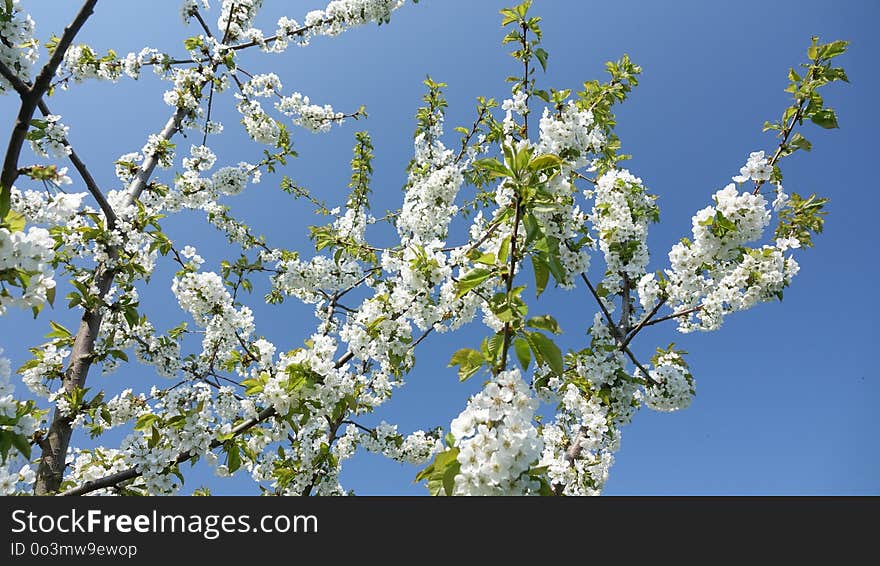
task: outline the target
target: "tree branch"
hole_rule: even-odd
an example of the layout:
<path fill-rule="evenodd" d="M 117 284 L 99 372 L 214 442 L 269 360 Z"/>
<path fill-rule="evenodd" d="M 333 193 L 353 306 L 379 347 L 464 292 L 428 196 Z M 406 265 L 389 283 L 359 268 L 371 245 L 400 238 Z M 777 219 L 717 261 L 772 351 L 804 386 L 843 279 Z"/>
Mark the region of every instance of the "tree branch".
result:
<path fill-rule="evenodd" d="M 74 150 L 68 139 L 63 140 L 70 150 L 69 158 L 73 165 L 80 175 L 89 191 L 95 199 L 107 219 L 108 224 L 108 228 L 113 228 L 116 221 L 116 215 L 111 206 L 100 189 L 86 166 L 79 157 Z M 50 115 L 51 111 L 42 99 L 38 100 L 38 106 L 41 112 L 45 116 Z"/>
<path fill-rule="evenodd" d="M 621 344 L 625 348 L 645 326 L 651 324 L 651 320 L 656 314 L 662 306 L 666 302 L 667 298 L 663 297 L 645 317 L 630 331 Z"/>
<path fill-rule="evenodd" d="M 103 488 L 113 487 L 125 481 L 140 477 L 143 473 L 136 468 L 131 468 L 94 480 L 88 481 L 79 486 L 63 491 L 57 495 L 64 496 L 71 496 L 84 495 Z M 231 430 L 232 436 L 237 436 L 249 430 L 260 423 L 275 415 L 276 411 L 274 407 L 269 407 L 261 411 L 258 415 L 239 424 Z M 172 465 L 181 463 L 193 457 L 189 452 L 182 452 L 173 461 Z M 210 450 L 219 447 L 224 443 L 215 439 L 210 445 Z"/>
<path fill-rule="evenodd" d="M 615 323 L 610 313 L 607 309 L 602 299 L 598 294 L 596 290 L 584 272 L 580 274 L 581 278 L 586 284 L 590 292 L 598 304 L 602 312 L 608 323 L 611 333 L 619 340 L 621 340 L 619 333 L 619 329 Z"/>
<path fill-rule="evenodd" d="M 0 60 L 0 73 L 11 85 L 21 98 L 23 98 L 29 94 L 30 86 L 23 81 L 7 66 Z"/>
<path fill-rule="evenodd" d="M 623 280 L 623 287 L 620 294 L 621 300 L 621 316 L 619 326 L 623 335 L 627 334 L 629 331 L 631 320 L 631 306 L 630 302 L 631 298 L 631 282 L 627 273 L 625 271 L 621 273 Z"/>
<path fill-rule="evenodd" d="M 699 305 L 659 318 L 647 322 L 642 326 L 651 326 L 665 321 L 684 316 L 700 311 L 703 307 L 703 305 Z"/>
<path fill-rule="evenodd" d="M 772 169 L 781 157 L 790 136 L 796 125 L 802 118 L 808 102 L 808 98 L 802 98 L 797 101 L 798 105 L 797 110 L 789 123 L 784 128 L 780 134 L 781 140 L 774 154 L 768 163 Z M 757 195 L 765 181 L 756 181 L 753 194 Z M 811 69 L 808 73 L 814 73 Z M 809 74 L 805 77 L 805 81 L 809 76 Z"/>
<path fill-rule="evenodd" d="M 66 27 L 51 57 L 35 79 L 33 85 L 25 92 L 20 91 L 21 84 L 16 88 L 21 98 L 21 105 L 7 147 L 0 178 L 0 219 L 4 217 L 8 211 L 10 191 L 19 174 L 18 164 L 22 147 L 39 101 L 50 86 L 51 80 L 61 63 L 66 52 L 76 35 L 93 12 L 97 0 L 86 0 L 70 25 Z"/>
<path fill-rule="evenodd" d="M 88 481 L 81 485 L 64 491 L 57 495 L 65 496 L 82 495 L 101 489 L 115 486 L 122 482 L 141 476 L 142 472 L 135 468 L 131 468 L 94 480 Z M 233 437 L 236 437 L 277 414 L 273 406 L 262 410 L 258 415 L 239 424 L 230 431 Z M 339 369 L 355 356 L 349 351 L 338 359 L 334 364 L 334 369 Z M 181 463 L 194 456 L 188 452 L 181 452 L 168 466 Z M 420 343 L 432 332 L 433 328 L 424 332 L 422 336 L 411 345 L 410 349 L 414 348 Z M 209 451 L 220 446 L 224 443 L 215 439 L 210 445 Z M 335 431 L 348 414 L 344 413 L 336 424 L 332 432 L 335 436 Z"/>
<path fill-rule="evenodd" d="M 513 286 L 516 265 L 516 244 L 521 216 L 522 203 L 519 195 L 517 194 L 515 204 L 515 211 L 510 243 L 510 250 L 509 273 L 507 274 L 506 291 L 508 302 L 510 299 Z M 512 332 L 511 325 L 509 322 L 504 325 L 504 334 L 501 353 L 500 367 L 502 371 L 506 369 L 508 352 L 511 341 L 511 336 Z"/>
<path fill-rule="evenodd" d="M 47 437 L 51 450 L 44 450 L 41 457 L 34 489 L 36 495 L 45 495 L 58 490 L 63 479 L 64 461 L 72 432 L 71 421 L 56 408 Z M 101 308 L 91 308 L 84 312 L 74 340 L 69 364 L 63 378 L 63 389 L 68 392 L 84 386 L 93 359 L 94 345 L 97 339 L 103 318 Z M 129 186 L 125 204 L 132 204 L 143 191 L 158 162 L 158 157 L 155 153 L 146 157 L 136 176 Z M 98 297 L 104 297 L 110 288 L 115 276 L 115 270 L 104 265 L 96 269 L 94 283 L 98 290 Z M 179 128 L 187 112 L 179 107 L 168 121 L 159 135 L 164 140 L 170 139 Z M 111 247 L 108 253 L 113 261 L 117 256 L 117 250 Z"/>

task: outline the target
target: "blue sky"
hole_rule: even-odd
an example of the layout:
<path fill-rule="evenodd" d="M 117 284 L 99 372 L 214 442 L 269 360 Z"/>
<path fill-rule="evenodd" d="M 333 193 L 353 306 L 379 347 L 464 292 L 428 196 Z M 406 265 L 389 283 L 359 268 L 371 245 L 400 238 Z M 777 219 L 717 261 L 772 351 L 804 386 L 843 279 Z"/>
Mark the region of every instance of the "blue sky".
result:
<path fill-rule="evenodd" d="M 879 202 L 872 172 L 878 119 L 872 102 L 880 87 L 875 70 L 880 41 L 872 29 L 880 12 L 877 2 L 743 1 L 737 3 L 537 0 L 532 12 L 542 17 L 550 68 L 539 79 L 545 88 L 579 88 L 583 81 L 603 77 L 604 62 L 627 53 L 644 69 L 641 83 L 618 113 L 618 133 L 633 159 L 626 165 L 660 197 L 661 221 L 651 231 L 652 269 L 665 267 L 668 247 L 690 231 L 690 217 L 736 174 L 750 151 L 775 148 L 775 138 L 760 131 L 763 120 L 776 119 L 789 101 L 784 91 L 787 69 L 803 61 L 810 36 L 851 40 L 851 51 L 840 59 L 852 84 L 826 88 L 826 104 L 837 109 L 841 130 L 827 131 L 808 125 L 802 133 L 813 142 L 813 153 L 799 153 L 782 163 L 788 191 L 817 192 L 831 198 L 825 233 L 816 239 L 816 247 L 796 256 L 802 269 L 782 301 L 731 316 L 718 333 L 680 335 L 670 326 L 647 329 L 634 346 L 642 358 L 673 340 L 685 350 L 698 386 L 691 408 L 671 415 L 642 410 L 625 431 L 606 494 L 880 494 L 879 424 L 873 404 L 880 388 L 874 359 L 878 309 L 870 295 L 879 274 L 874 229 Z M 504 77 L 518 70 L 502 46 L 498 12 L 509 1 L 425 0 L 396 12 L 390 26 L 369 26 L 277 56 L 249 53 L 241 65 L 250 72 L 278 72 L 288 92 L 296 90 L 345 112 L 365 104 L 370 117 L 319 136 L 294 129 L 294 144 L 300 155 L 284 172 L 332 203 L 343 204 L 354 131 L 369 129 L 375 144 L 374 212 L 398 206 L 425 74 L 447 83 L 449 127 L 471 123 L 477 96 L 505 98 Z M 117 189 L 112 163 L 120 154 L 141 148 L 147 135 L 160 129 L 170 111 L 160 98 L 167 85 L 147 74 L 144 81 L 111 84 L 90 82 L 53 96 L 48 102 L 70 128 L 70 140 L 102 186 Z M 476 324 L 471 331 L 427 342 L 405 388 L 375 416 L 410 430 L 448 424 L 479 385 L 477 377 L 462 385 L 446 365 L 451 351 L 477 342 L 485 331 Z M 101 2 L 79 38 L 101 51 L 111 48 L 122 54 L 148 45 L 182 55 L 182 39 L 198 32 L 181 24 L 176 0 L 150 2 Z M 273 244 L 308 250 L 305 225 L 319 223 L 306 203 L 294 203 L 277 188 L 278 177 L 269 177 L 228 203 Z M 420 494 L 424 489 L 411 483 L 417 469 L 359 453 L 343 472 L 343 484 L 361 494 Z M 281 308 L 261 306 L 254 300 L 258 331 L 284 348 L 296 347 L 311 333 L 311 310 L 288 301 Z M 16 366 L 24 361 L 27 347 L 41 342 L 50 318 L 74 327 L 76 315 L 57 309 L 33 324 L 28 313 L 12 313 L 0 320 L 0 343 Z M 555 313 L 567 334 L 562 344 L 575 347 L 592 319 L 594 305 L 582 290 L 544 295 L 532 310 Z M 214 270 L 220 258 L 237 253 L 197 214 L 182 214 L 165 221 L 170 237 L 196 245 Z M 215 107 L 228 129 L 213 145 L 222 162 L 255 161 L 261 151 L 242 134 L 229 97 Z M 185 319 L 169 290 L 173 265 L 159 267 L 143 303 L 161 328 Z M 25 1 L 36 21 L 39 38 L 60 32 L 76 11 L 79 2 Z M 94 371 L 88 384 L 111 391 L 160 383 L 147 369 L 131 366 L 104 378 Z M 259 23 L 267 30 L 281 14 L 298 19 L 320 3 L 267 1 Z M 217 481 L 199 470 L 183 492 L 206 483 L 217 493 L 241 493 L 251 484 L 244 478 Z M 11 128 L 17 107 L 12 97 L 0 99 L 0 122 Z M 180 149 L 199 141 L 177 139 Z"/>

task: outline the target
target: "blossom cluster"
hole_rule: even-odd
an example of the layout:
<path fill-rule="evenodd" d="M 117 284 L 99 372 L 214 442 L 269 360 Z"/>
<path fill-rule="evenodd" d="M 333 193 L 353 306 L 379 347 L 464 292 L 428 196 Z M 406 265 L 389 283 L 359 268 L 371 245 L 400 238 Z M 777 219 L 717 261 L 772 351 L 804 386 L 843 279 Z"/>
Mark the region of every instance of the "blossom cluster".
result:
<path fill-rule="evenodd" d="M 62 63 L 58 69 L 57 74 L 65 80 L 65 87 L 69 79 L 77 83 L 83 82 L 89 79 L 105 80 L 112 82 L 117 82 L 124 72 L 128 70 L 120 59 L 111 52 L 104 56 L 99 56 L 90 46 L 83 44 L 71 45 L 65 53 Z"/>
<path fill-rule="evenodd" d="M 310 32 L 315 35 L 336 36 L 349 28 L 375 21 L 381 23 L 389 20 L 392 12 L 404 4 L 404 0 L 332 0 L 324 10 L 315 10 L 308 13 L 305 18 L 305 26 L 315 28 Z"/>
<path fill-rule="evenodd" d="M 11 231 L 6 228 L 0 228 L 0 314 L 4 313 L 9 306 L 15 306 L 28 308 L 42 305 L 47 299 L 49 293 L 53 291 L 56 285 L 52 263 L 55 256 L 55 241 L 44 227 L 31 226 L 25 231 Z M 11 284 L 20 287 L 20 294 L 13 295 L 7 286 Z M 16 275 L 23 272 L 28 278 L 23 279 Z"/>
<path fill-rule="evenodd" d="M 775 246 L 764 246 L 756 250 L 745 245 L 760 239 L 772 219 L 765 196 L 749 191 L 739 192 L 732 182 L 713 195 L 714 205 L 698 211 L 692 221 L 693 240 L 683 240 L 674 246 L 669 254 L 671 268 L 664 271 L 668 280 L 665 291 L 676 308 L 695 309 L 693 316 L 680 319 L 680 331 L 717 329 L 721 325 L 726 314 L 751 307 L 758 303 L 776 298 L 800 268 L 794 258 L 783 256 L 786 249 L 800 246 L 796 240 L 783 239 Z M 743 176 L 758 181 L 765 179 L 766 160 L 761 152 L 753 152 L 743 170 Z M 647 293 L 644 302 L 649 303 L 658 296 L 658 287 L 648 278 L 643 278 L 639 287 Z"/>
<path fill-rule="evenodd" d="M 595 125 L 593 114 L 590 110 L 580 110 L 574 102 L 569 101 L 557 115 L 552 114 L 549 108 L 545 108 L 539 124 L 540 133 L 539 144 L 539 152 L 553 154 L 566 158 L 566 165 L 574 170 L 589 165 L 589 153 L 599 153 L 606 142 L 603 130 Z"/>
<path fill-rule="evenodd" d="M 457 457 L 461 472 L 455 476 L 455 495 L 500 495 L 521 494 L 537 491 L 539 485 L 527 475 L 530 468 L 537 460 L 542 451 L 542 442 L 532 421 L 539 402 L 530 393 L 528 387 L 522 379 L 517 368 L 500 373 L 488 382 L 482 391 L 471 397 L 462 413 L 451 422 L 450 429 L 455 439 L 454 445 L 459 451 Z"/>
<path fill-rule="evenodd" d="M 31 67 L 37 60 L 39 56 L 39 42 L 34 38 L 35 24 L 30 15 L 23 11 L 20 0 L 12 0 L 6 3 L 5 17 L 0 18 L 0 35 L 3 39 L 0 43 L 0 62 L 13 72 L 24 82 L 29 82 L 31 73 Z M 13 89 L 5 78 L 0 77 L 0 93 L 5 93 Z"/>
<path fill-rule="evenodd" d="M 398 427 L 382 421 L 378 426 L 368 432 L 361 430 L 355 425 L 351 424 L 347 425 L 345 432 L 337 442 L 337 453 L 341 455 L 351 455 L 359 444 L 370 452 L 381 454 L 396 461 L 414 464 L 424 464 L 435 454 L 442 450 L 442 444 L 439 438 L 438 431 L 418 431 L 404 436 L 398 432 Z"/>
<path fill-rule="evenodd" d="M 598 232 L 600 248 L 604 255 L 607 268 L 603 285 L 610 293 L 617 293 L 621 290 L 623 277 L 627 277 L 632 281 L 637 281 L 644 273 L 649 260 L 647 245 L 648 225 L 657 219 L 656 197 L 647 193 L 640 179 L 634 176 L 627 170 L 613 170 L 599 177 L 595 190 L 595 201 L 590 219 Z M 631 321 L 624 321 L 627 325 Z"/>
<path fill-rule="evenodd" d="M 214 354 L 221 360 L 226 358 L 231 350 L 238 347 L 240 339 L 247 339 L 254 329 L 253 315 L 249 307 L 244 306 L 237 310 L 233 305 L 232 298 L 225 286 L 223 280 L 218 274 L 211 272 L 195 273 L 187 272 L 174 279 L 172 289 L 182 309 L 190 313 L 198 326 L 205 328 L 205 334 L 203 340 L 203 351 L 208 355 Z"/>
<path fill-rule="evenodd" d="M 659 355 L 655 361 L 655 368 L 651 370 L 645 389 L 645 402 L 648 407 L 657 411 L 670 412 L 687 408 L 690 404 L 695 393 L 694 380 L 686 364 L 680 354 L 674 351 L 669 351 Z"/>
<path fill-rule="evenodd" d="M 10 439 L 7 435 L 15 435 L 28 441 L 39 427 L 40 423 L 34 412 L 27 404 L 17 401 L 14 395 L 14 385 L 10 382 L 11 368 L 10 360 L 2 355 L 4 350 L 0 349 L 0 436 L 9 448 Z M 0 462 L 0 495 L 13 495 L 16 491 L 26 489 L 34 482 L 35 473 L 31 465 L 21 456 L 17 454 L 14 447 L 6 457 L 4 462 Z"/>
<path fill-rule="evenodd" d="M 559 493 L 566 495 L 597 495 L 601 493 L 614 460 L 614 453 L 619 449 L 620 427 L 630 421 L 637 407 L 638 385 L 626 372 L 624 357 L 601 314 L 596 312 L 590 332 L 590 347 L 575 354 L 574 374 L 566 379 L 553 377 L 548 380 L 548 386 L 538 391 L 549 401 L 557 403 L 558 407 L 554 420 L 540 428 L 544 447 L 539 465 L 547 467 L 549 479 Z"/>
<path fill-rule="evenodd" d="M 329 131 L 333 123 L 340 124 L 344 121 L 344 114 L 336 111 L 328 104 L 321 106 L 311 103 L 309 97 L 296 92 L 289 96 L 283 97 L 275 105 L 279 112 L 293 118 L 294 123 L 315 133 Z"/>
<path fill-rule="evenodd" d="M 29 139 L 31 149 L 38 155 L 45 157 L 65 158 L 72 151 L 66 140 L 69 129 L 69 127 L 60 122 L 61 115 L 46 115 L 43 121 L 35 121 L 42 126 L 35 131 L 30 132 Z"/>
<path fill-rule="evenodd" d="M 252 404 L 239 401 L 230 387 L 222 387 L 216 392 L 205 383 L 197 383 L 160 392 L 154 389 L 151 396 L 159 398 L 149 412 L 158 417 L 151 420 L 151 426 L 142 432 L 135 432 L 127 436 L 120 447 L 126 466 L 135 468 L 142 473 L 146 491 L 152 494 L 172 494 L 180 487 L 169 467 L 179 453 L 198 455 L 209 454 L 214 440 L 230 431 L 235 420 L 252 411 Z M 153 442 L 153 428 L 161 431 L 161 442 Z M 216 459 L 209 459 L 209 463 L 216 463 Z"/>

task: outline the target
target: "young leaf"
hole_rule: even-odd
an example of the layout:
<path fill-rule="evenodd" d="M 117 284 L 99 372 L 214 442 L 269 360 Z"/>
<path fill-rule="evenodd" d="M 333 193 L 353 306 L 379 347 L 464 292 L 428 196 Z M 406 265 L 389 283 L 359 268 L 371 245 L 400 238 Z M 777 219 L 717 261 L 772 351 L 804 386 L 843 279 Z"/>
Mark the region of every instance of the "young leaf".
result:
<path fill-rule="evenodd" d="M 547 60 L 549 55 L 547 51 L 542 48 L 536 48 L 535 51 L 535 55 L 541 64 L 542 70 L 546 72 Z"/>
<path fill-rule="evenodd" d="M 558 167 L 561 165 L 562 161 L 558 156 L 551 154 L 543 154 L 531 160 L 528 165 L 528 169 L 533 172 L 538 172 Z"/>
<path fill-rule="evenodd" d="M 526 320 L 526 325 L 532 328 L 549 331 L 553 334 L 559 335 L 562 331 L 557 321 L 550 315 L 540 315 L 538 316 L 532 317 Z"/>
<path fill-rule="evenodd" d="M 485 158 L 477 161 L 473 163 L 474 168 L 488 172 L 490 178 L 500 177 L 499 178 L 512 176 L 512 172 L 504 165 L 494 158 Z"/>
<path fill-rule="evenodd" d="M 810 117 L 813 122 L 823 128 L 830 129 L 839 128 L 834 109 L 826 108 L 818 111 Z"/>
<path fill-rule="evenodd" d="M 476 350 L 465 348 L 455 352 L 449 362 L 448 367 L 459 366 L 458 373 L 460 381 L 465 381 L 474 375 L 480 368 L 483 364 L 484 360 L 483 354 Z"/>
<path fill-rule="evenodd" d="M 548 364 L 555 375 L 561 375 L 564 370 L 563 358 L 560 350 L 556 344 L 549 338 L 540 332 L 528 332 L 527 334 L 530 339 L 531 346 L 536 350 L 536 354 Z"/>
<path fill-rule="evenodd" d="M 790 146 L 807 151 L 810 151 L 812 148 L 812 144 L 805 138 L 799 133 L 795 133 L 790 142 Z"/>
<path fill-rule="evenodd" d="M 531 259 L 535 276 L 536 290 L 536 297 L 539 297 L 546 289 L 549 279 L 550 270 L 545 259 L 537 254 L 532 254 L 530 257 Z"/>
<path fill-rule="evenodd" d="M 515 353 L 518 359 L 518 360 L 524 371 L 528 370 L 531 360 L 531 353 L 530 348 L 526 340 L 519 337 L 515 339 L 513 344 Z"/>
<path fill-rule="evenodd" d="M 458 286 L 456 296 L 456 298 L 460 298 L 469 291 L 477 287 L 491 277 L 492 273 L 489 269 L 479 268 L 471 271 L 458 280 Z"/>

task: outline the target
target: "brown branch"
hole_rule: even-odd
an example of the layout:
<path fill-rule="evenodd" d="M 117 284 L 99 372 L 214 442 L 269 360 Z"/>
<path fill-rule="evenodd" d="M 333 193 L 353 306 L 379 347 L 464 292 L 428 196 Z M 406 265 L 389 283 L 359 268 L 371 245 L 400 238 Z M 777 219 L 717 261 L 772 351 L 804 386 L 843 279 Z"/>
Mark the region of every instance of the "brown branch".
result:
<path fill-rule="evenodd" d="M 94 480 L 88 481 L 81 485 L 64 491 L 57 495 L 64 496 L 71 496 L 84 495 L 103 488 L 113 487 L 125 481 L 140 477 L 143 473 L 136 468 L 131 468 Z M 258 415 L 239 424 L 230 431 L 233 436 L 237 436 L 249 430 L 260 423 L 275 415 L 276 411 L 274 407 L 269 407 L 261 411 Z M 187 451 L 179 454 L 174 460 L 172 465 L 182 463 L 194 456 Z M 210 450 L 222 445 L 223 441 L 215 440 L 210 443 Z"/>
<path fill-rule="evenodd" d="M 625 271 L 621 273 L 623 280 L 623 287 L 620 293 L 621 301 L 621 316 L 619 326 L 621 330 L 621 334 L 626 335 L 629 331 L 631 320 L 631 282 L 627 273 Z"/>
<path fill-rule="evenodd" d="M 72 433 L 72 421 L 62 414 L 56 407 L 46 438 L 51 449 L 42 451 L 34 489 L 36 495 L 46 495 L 58 490 L 61 484 L 65 465 L 64 461 Z M 103 318 L 102 310 L 98 307 L 85 310 L 75 337 L 69 363 L 62 380 L 64 390 L 68 392 L 84 386 L 93 360 L 94 348 Z M 132 204 L 143 191 L 158 162 L 158 157 L 155 153 L 146 157 L 137 175 L 128 187 L 126 204 Z M 115 269 L 103 265 L 96 268 L 94 283 L 98 290 L 97 297 L 104 297 L 110 288 L 115 277 Z M 170 139 L 179 128 L 187 112 L 183 109 L 178 108 L 168 121 L 159 135 L 164 140 Z M 117 259 L 118 251 L 112 247 L 108 250 L 111 262 Z"/>
<path fill-rule="evenodd" d="M 596 290 L 584 272 L 580 274 L 581 278 L 586 284 L 590 292 L 598 304 L 608 323 L 611 333 L 619 340 L 621 340 L 619 336 L 619 329 L 615 323 L 610 313 L 607 309 L 602 299 L 598 294 Z"/>
<path fill-rule="evenodd" d="M 285 34 L 279 34 L 264 38 L 261 43 L 255 40 L 241 44 L 238 44 L 233 46 L 229 46 L 230 50 L 236 51 L 245 49 L 263 44 L 267 44 L 283 38 L 289 38 L 305 34 L 305 33 L 314 28 L 319 27 L 329 22 L 324 19 L 309 26 L 304 26 Z"/>
<path fill-rule="evenodd" d="M 51 85 L 51 80 L 61 63 L 66 52 L 75 37 L 92 13 L 97 0 L 86 0 L 70 25 L 66 27 L 52 55 L 35 79 L 33 85 L 25 92 L 19 90 L 22 85 L 15 87 L 21 98 L 21 105 L 8 143 L 0 177 L 0 192 L 5 194 L 7 198 L 0 198 L 0 217 L 4 217 L 7 212 L 6 207 L 8 203 L 7 199 L 13 185 L 19 175 L 19 169 L 18 164 L 23 144 L 39 101 Z"/>
<path fill-rule="evenodd" d="M 446 252 L 454 251 L 466 245 L 468 246 L 467 250 L 463 253 L 466 255 L 471 251 L 478 247 L 492 236 L 497 228 L 503 223 L 504 219 L 502 216 L 501 218 L 497 218 L 490 223 L 485 233 L 475 242 L 471 244 L 465 244 L 458 246 L 442 248 L 441 251 Z"/>
<path fill-rule="evenodd" d="M 703 309 L 703 305 L 698 305 L 663 317 L 646 322 L 643 326 L 649 326 L 673 319 L 688 315 L 699 311 Z"/>
<path fill-rule="evenodd" d="M 798 105 L 797 110 L 789 123 L 784 128 L 780 134 L 781 140 L 774 154 L 768 163 L 772 169 L 781 157 L 790 136 L 796 125 L 803 117 L 803 113 L 806 108 L 808 102 L 808 98 L 801 98 L 797 100 Z M 753 194 L 757 195 L 765 181 L 756 181 Z M 814 71 L 811 69 L 805 79 Z"/>
<path fill-rule="evenodd" d="M 29 94 L 30 86 L 19 78 L 14 72 L 1 61 L 0 62 L 0 75 L 9 82 L 15 91 L 23 98 Z"/>
<path fill-rule="evenodd" d="M 198 8 L 193 11 L 193 14 L 207 35 L 209 37 L 214 38 L 213 34 L 209 27 L 203 18 Z M 229 21 L 231 22 L 231 16 Z M 228 31 L 228 24 L 227 29 Z"/>
<path fill-rule="evenodd" d="M 596 185 L 598 181 L 579 172 L 574 170 L 571 171 L 572 175 L 578 178 L 586 181 L 593 185 Z"/>
<path fill-rule="evenodd" d="M 115 486 L 122 482 L 136 478 L 143 474 L 136 468 L 130 468 L 95 480 L 88 481 L 79 486 L 64 491 L 58 494 L 63 496 L 82 495 L 101 489 Z M 262 410 L 258 415 L 239 424 L 230 431 L 234 438 L 246 432 L 255 426 L 277 414 L 273 406 Z M 353 353 L 349 351 L 338 359 L 334 364 L 334 368 L 338 369 L 354 357 Z M 188 452 L 182 452 L 168 465 L 173 466 L 194 457 Z M 413 349 L 427 337 L 432 332 L 433 327 L 422 334 L 409 348 Z M 222 441 L 214 440 L 210 445 L 209 451 L 222 445 Z M 344 413 L 336 424 L 333 433 L 335 437 L 335 430 L 348 414 Z"/>
<path fill-rule="evenodd" d="M 486 106 L 481 106 L 477 117 L 470 130 L 462 141 L 461 148 L 454 161 L 457 163 L 461 160 L 464 155 L 472 137 L 475 135 L 487 111 Z"/>
<path fill-rule="evenodd" d="M 645 317 L 630 331 L 621 344 L 621 346 L 626 347 L 644 327 L 650 324 L 652 319 L 666 301 L 668 299 L 664 296 Z"/>

